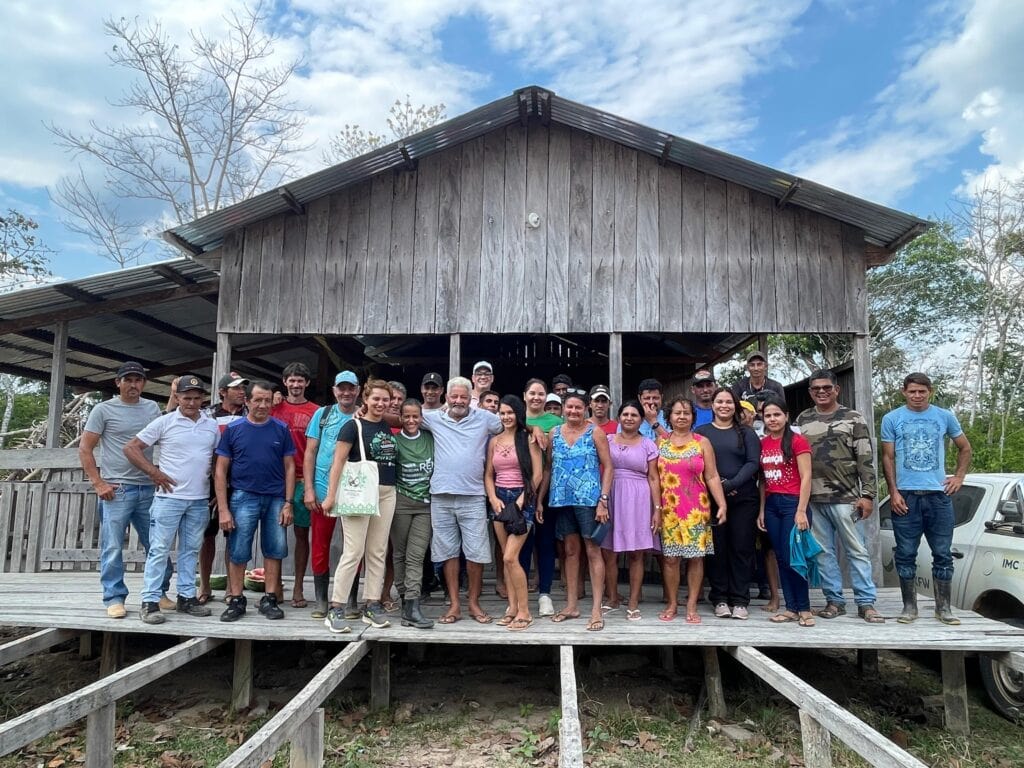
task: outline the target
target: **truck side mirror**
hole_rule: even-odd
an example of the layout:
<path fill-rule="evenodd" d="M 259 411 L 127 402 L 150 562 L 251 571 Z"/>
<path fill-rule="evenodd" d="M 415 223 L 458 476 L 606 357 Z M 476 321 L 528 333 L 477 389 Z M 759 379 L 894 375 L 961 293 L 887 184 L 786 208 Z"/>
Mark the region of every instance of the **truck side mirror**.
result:
<path fill-rule="evenodd" d="M 1020 523 L 1024 522 L 1024 515 L 1021 511 L 1020 506 L 1018 501 L 1012 499 L 1002 500 L 998 508 L 998 511 L 1002 517 L 1002 521 L 1006 523 Z"/>

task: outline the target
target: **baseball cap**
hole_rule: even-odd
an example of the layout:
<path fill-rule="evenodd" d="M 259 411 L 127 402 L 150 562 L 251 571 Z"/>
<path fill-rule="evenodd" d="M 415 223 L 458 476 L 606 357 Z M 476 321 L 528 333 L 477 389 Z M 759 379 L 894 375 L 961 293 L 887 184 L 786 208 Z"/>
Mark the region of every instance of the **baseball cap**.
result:
<path fill-rule="evenodd" d="M 545 400 L 545 404 L 552 403 L 562 404 L 562 398 L 558 395 L 554 393 L 551 393 L 546 396 Z"/>
<path fill-rule="evenodd" d="M 206 392 L 206 389 L 203 383 L 197 376 L 189 374 L 181 377 L 178 382 L 177 387 L 178 394 L 188 391 L 195 391 Z"/>
<path fill-rule="evenodd" d="M 706 369 L 699 369 L 694 375 L 692 380 L 694 384 L 706 382 L 716 382 L 715 375 Z"/>
<path fill-rule="evenodd" d="M 591 388 L 589 395 L 590 399 L 592 400 L 598 397 L 604 397 L 610 401 L 610 393 L 607 386 L 599 384 Z"/>
<path fill-rule="evenodd" d="M 249 380 L 229 373 L 221 377 L 218 381 L 218 389 L 232 388 L 240 386 L 246 386 L 249 384 Z"/>
<path fill-rule="evenodd" d="M 117 369 L 116 378 L 122 378 L 128 375 L 138 375 L 145 379 L 147 378 L 147 373 L 144 367 L 139 363 L 135 361 L 126 361 Z"/>
<path fill-rule="evenodd" d="M 758 359 L 767 362 L 767 357 L 763 351 L 759 350 L 755 350 L 747 356 L 746 361 L 748 364 L 751 360 Z"/>
<path fill-rule="evenodd" d="M 485 369 L 489 372 L 493 373 L 493 368 L 491 364 L 487 361 L 482 360 L 475 363 L 471 371 L 474 373 L 481 369 Z"/>
<path fill-rule="evenodd" d="M 421 382 L 421 387 L 429 384 L 441 387 L 443 386 L 443 378 L 438 372 L 428 372 L 423 378 Z"/>
<path fill-rule="evenodd" d="M 358 386 L 359 383 L 358 378 L 354 372 L 349 370 L 338 372 L 334 380 L 334 387 L 344 383 Z"/>

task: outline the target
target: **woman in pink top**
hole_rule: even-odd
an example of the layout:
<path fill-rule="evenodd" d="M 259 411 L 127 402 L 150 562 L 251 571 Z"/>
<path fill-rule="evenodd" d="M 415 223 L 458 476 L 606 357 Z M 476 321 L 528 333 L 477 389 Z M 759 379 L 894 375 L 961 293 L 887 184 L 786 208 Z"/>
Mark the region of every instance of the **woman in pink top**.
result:
<path fill-rule="evenodd" d="M 521 631 L 532 625 L 533 619 L 529 609 L 526 574 L 519 562 L 520 551 L 533 524 L 538 490 L 541 484 L 543 467 L 539 444 L 530 440 L 530 431 L 526 424 L 526 409 L 521 399 L 513 395 L 507 395 L 501 399 L 498 412 L 505 431 L 492 438 L 488 446 L 485 470 L 485 489 L 493 515 L 499 515 L 507 502 L 515 502 L 522 512 L 526 522 L 526 529 L 520 534 L 507 532 L 505 523 L 494 521 L 494 530 L 501 549 L 508 595 L 508 607 L 503 618 L 496 623 L 513 631 Z"/>

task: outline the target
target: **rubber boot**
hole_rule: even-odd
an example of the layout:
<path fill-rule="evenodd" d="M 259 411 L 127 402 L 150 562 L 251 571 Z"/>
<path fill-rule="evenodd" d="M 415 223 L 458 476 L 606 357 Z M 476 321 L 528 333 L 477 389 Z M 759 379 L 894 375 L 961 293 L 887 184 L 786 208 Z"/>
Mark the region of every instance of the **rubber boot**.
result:
<path fill-rule="evenodd" d="M 344 617 L 349 620 L 360 619 L 363 614 L 358 605 L 359 575 L 358 570 L 354 577 L 345 610 Z"/>
<path fill-rule="evenodd" d="M 903 624 L 910 624 L 918 618 L 918 614 L 916 584 L 914 579 L 900 579 L 900 584 L 903 603 L 903 609 L 901 615 L 897 618 L 897 622 Z"/>
<path fill-rule="evenodd" d="M 935 617 L 944 624 L 951 625 L 958 625 L 962 622 L 952 613 L 951 606 L 951 582 L 933 579 L 933 584 L 935 603 Z"/>
<path fill-rule="evenodd" d="M 410 599 L 404 601 L 401 621 L 402 626 L 407 626 L 419 629 L 431 629 L 434 625 L 434 621 L 423 616 L 420 607 L 420 602 L 418 598 Z"/>
<path fill-rule="evenodd" d="M 322 619 L 326 617 L 328 609 L 328 588 L 330 575 L 326 573 L 320 575 L 314 574 L 313 576 L 315 595 L 315 602 L 314 607 L 311 613 L 311 617 L 315 619 Z"/>

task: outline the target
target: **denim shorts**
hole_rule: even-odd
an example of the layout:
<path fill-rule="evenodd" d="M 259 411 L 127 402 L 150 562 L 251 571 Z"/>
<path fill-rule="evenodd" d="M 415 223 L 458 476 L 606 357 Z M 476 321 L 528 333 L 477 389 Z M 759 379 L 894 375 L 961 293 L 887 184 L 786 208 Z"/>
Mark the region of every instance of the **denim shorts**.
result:
<path fill-rule="evenodd" d="M 231 562 L 237 565 L 247 564 L 252 558 L 252 546 L 258 528 L 260 532 L 261 548 L 264 557 L 282 560 L 288 556 L 287 535 L 286 528 L 279 522 L 284 499 L 279 495 L 256 494 L 240 490 L 233 490 L 230 499 L 230 507 L 236 528 L 228 534 L 228 551 Z"/>
<path fill-rule="evenodd" d="M 559 508 L 556 524 L 556 539 L 563 540 L 568 535 L 577 534 L 588 540 L 592 538 L 594 530 L 597 526 L 596 515 L 596 506 L 569 506 Z"/>
<path fill-rule="evenodd" d="M 523 487 L 515 488 L 507 488 L 495 487 L 496 494 L 503 504 L 516 500 L 523 491 Z M 536 507 L 535 503 L 530 503 L 522 510 L 528 530 L 534 523 L 535 513 Z M 495 516 L 493 509 L 488 504 L 488 519 L 493 521 Z"/>

